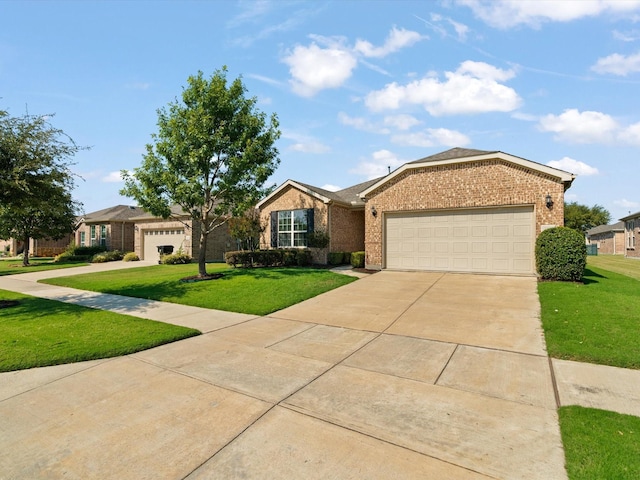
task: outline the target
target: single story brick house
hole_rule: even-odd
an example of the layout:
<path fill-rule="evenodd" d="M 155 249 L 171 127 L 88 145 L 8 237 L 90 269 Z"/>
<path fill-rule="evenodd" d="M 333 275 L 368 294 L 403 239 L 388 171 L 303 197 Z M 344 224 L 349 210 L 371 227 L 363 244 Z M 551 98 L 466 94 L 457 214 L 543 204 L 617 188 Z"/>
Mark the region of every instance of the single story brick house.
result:
<path fill-rule="evenodd" d="M 50 239 L 29 239 L 29 254 L 33 257 L 52 257 L 65 251 L 67 247 L 73 239 L 73 235 L 66 235 L 61 239 L 56 240 Z M 0 251 L 2 255 L 13 256 L 23 253 L 24 249 L 24 242 L 16 239 L 11 238 L 7 240 L 0 240 Z"/>
<path fill-rule="evenodd" d="M 598 250 L 598 254 L 625 255 L 625 224 L 622 220 L 614 224 L 597 226 L 591 229 L 587 230 L 586 235 L 587 244 L 593 245 L 593 244 L 597 245 Z"/>
<path fill-rule="evenodd" d="M 79 221 L 75 236 L 76 245 L 83 246 L 101 245 L 110 250 L 118 250 L 137 253 L 141 260 L 159 260 L 158 246 L 172 246 L 174 251 L 181 250 L 191 256 L 197 256 L 199 249 L 199 230 L 193 231 L 190 217 L 182 212 L 180 208 L 175 206 L 172 209 L 173 218 L 165 219 L 153 216 L 139 207 L 123 205 L 118 205 L 84 215 Z M 236 248 L 236 242 L 228 235 L 228 227 L 224 225 L 210 234 L 207 247 L 207 261 L 224 261 L 225 252 Z"/>
<path fill-rule="evenodd" d="M 534 245 L 537 236 L 543 229 L 564 225 L 564 194 L 575 178 L 573 174 L 499 151 L 454 148 L 404 165 L 388 175 L 338 192 L 329 192 L 290 179 L 257 205 L 270 236 L 262 241 L 262 247 L 305 247 L 307 233 L 322 228 L 331 236 L 331 251 L 355 251 L 364 245 L 366 269 L 425 270 L 530 275 L 535 275 Z"/>
<path fill-rule="evenodd" d="M 640 258 L 640 212 L 636 212 L 620 219 L 625 225 L 624 231 L 625 253 L 625 257 L 634 258 Z"/>

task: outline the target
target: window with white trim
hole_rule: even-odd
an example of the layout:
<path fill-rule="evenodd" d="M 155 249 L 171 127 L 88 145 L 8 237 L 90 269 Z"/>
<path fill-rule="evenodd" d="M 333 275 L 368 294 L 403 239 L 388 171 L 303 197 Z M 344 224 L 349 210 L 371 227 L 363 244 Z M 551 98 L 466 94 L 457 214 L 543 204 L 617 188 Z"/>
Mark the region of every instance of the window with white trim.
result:
<path fill-rule="evenodd" d="M 627 249 L 634 249 L 635 247 L 635 236 L 633 231 L 635 227 L 635 224 L 634 220 L 631 220 L 626 222 L 626 230 L 625 228 L 627 239 Z"/>
<path fill-rule="evenodd" d="M 281 211 L 277 212 L 277 247 L 281 248 L 296 247 L 307 247 L 307 235 L 309 227 L 308 210 L 304 209 Z"/>

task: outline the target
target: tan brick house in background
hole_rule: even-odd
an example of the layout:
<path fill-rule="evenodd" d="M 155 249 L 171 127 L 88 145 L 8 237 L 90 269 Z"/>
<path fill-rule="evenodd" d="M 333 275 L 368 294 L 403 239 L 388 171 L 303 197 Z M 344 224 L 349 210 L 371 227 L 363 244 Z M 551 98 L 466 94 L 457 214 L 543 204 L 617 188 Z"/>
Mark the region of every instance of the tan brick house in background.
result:
<path fill-rule="evenodd" d="M 404 165 L 382 178 L 361 184 L 339 192 L 328 192 L 290 179 L 258 205 L 262 220 L 268 224 L 270 236 L 263 246 L 304 246 L 304 234 L 320 227 L 339 239 L 329 247 L 332 251 L 347 250 L 348 237 L 356 244 L 362 239 L 359 222 L 364 220 L 364 246 L 367 268 L 516 274 L 535 275 L 534 246 L 536 237 L 543 229 L 564 224 L 564 194 L 575 178 L 573 174 L 502 152 L 455 148 Z M 340 208 L 350 209 L 353 215 L 341 227 L 331 222 Z M 305 221 L 312 213 L 313 222 Z"/>
<path fill-rule="evenodd" d="M 624 235 L 625 247 L 625 257 L 634 258 L 640 258 L 640 212 L 636 212 L 620 219 L 625 225 Z"/>
<path fill-rule="evenodd" d="M 586 231 L 586 237 L 587 244 L 593 245 L 597 245 L 597 254 L 625 255 L 625 222 L 620 221 L 614 224 L 597 226 Z"/>
<path fill-rule="evenodd" d="M 117 250 L 129 252 L 134 250 L 134 237 L 135 235 L 133 218 L 144 214 L 144 210 L 138 207 L 123 205 L 118 205 L 83 215 L 78 222 L 78 227 L 75 233 L 75 242 L 77 246 L 101 246 L 111 250 Z"/>

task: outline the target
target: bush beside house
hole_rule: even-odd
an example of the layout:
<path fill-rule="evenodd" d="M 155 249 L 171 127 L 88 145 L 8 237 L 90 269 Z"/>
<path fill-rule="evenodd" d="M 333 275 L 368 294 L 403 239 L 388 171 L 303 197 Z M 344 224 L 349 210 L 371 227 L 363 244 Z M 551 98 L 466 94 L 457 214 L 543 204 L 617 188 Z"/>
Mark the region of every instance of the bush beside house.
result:
<path fill-rule="evenodd" d="M 567 227 L 555 227 L 541 232 L 536 241 L 535 251 L 536 259 L 536 266 L 538 273 L 543 280 L 575 281 L 581 281 L 586 267 L 586 247 L 583 234 L 575 230 Z"/>

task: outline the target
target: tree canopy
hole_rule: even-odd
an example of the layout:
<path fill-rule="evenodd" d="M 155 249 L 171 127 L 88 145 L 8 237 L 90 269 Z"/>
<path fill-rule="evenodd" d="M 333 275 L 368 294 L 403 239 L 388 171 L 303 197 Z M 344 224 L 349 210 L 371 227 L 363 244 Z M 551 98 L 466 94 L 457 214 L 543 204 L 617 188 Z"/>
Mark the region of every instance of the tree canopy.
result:
<path fill-rule="evenodd" d="M 188 78 L 180 100 L 176 99 L 166 107 L 158 110 L 158 133 L 152 135 L 153 143 L 147 145 L 142 164 L 131 173 L 126 171 L 121 172 L 126 184 L 120 193 L 135 199 L 141 207 L 155 215 L 167 218 L 172 217 L 171 206 L 178 205 L 193 221 L 194 232 L 199 233 L 199 275 L 206 276 L 206 248 L 208 235 L 235 214 L 242 214 L 271 190 L 264 185 L 279 163 L 278 152 L 274 145 L 280 134 L 277 116 L 273 113 L 269 118 L 256 108 L 257 98 L 246 98 L 246 89 L 240 78 L 227 83 L 227 68 L 223 67 L 206 80 L 202 72 Z"/>
<path fill-rule="evenodd" d="M 72 199 L 71 192 L 74 185 L 74 174 L 70 171 L 73 155 L 86 147 L 80 147 L 60 129 L 55 128 L 49 123 L 50 115 L 12 117 L 5 111 L 0 111 L 0 207 L 0 238 L 17 238 L 25 242 L 25 254 L 23 260 L 25 266 L 29 264 L 29 238 L 62 238 L 65 234 L 72 233 L 75 226 L 75 216 L 82 206 Z"/>
<path fill-rule="evenodd" d="M 592 207 L 571 202 L 565 205 L 564 216 L 565 226 L 584 233 L 591 228 L 601 225 L 605 225 L 609 223 L 611 219 L 610 213 L 603 207 L 597 204 Z"/>

